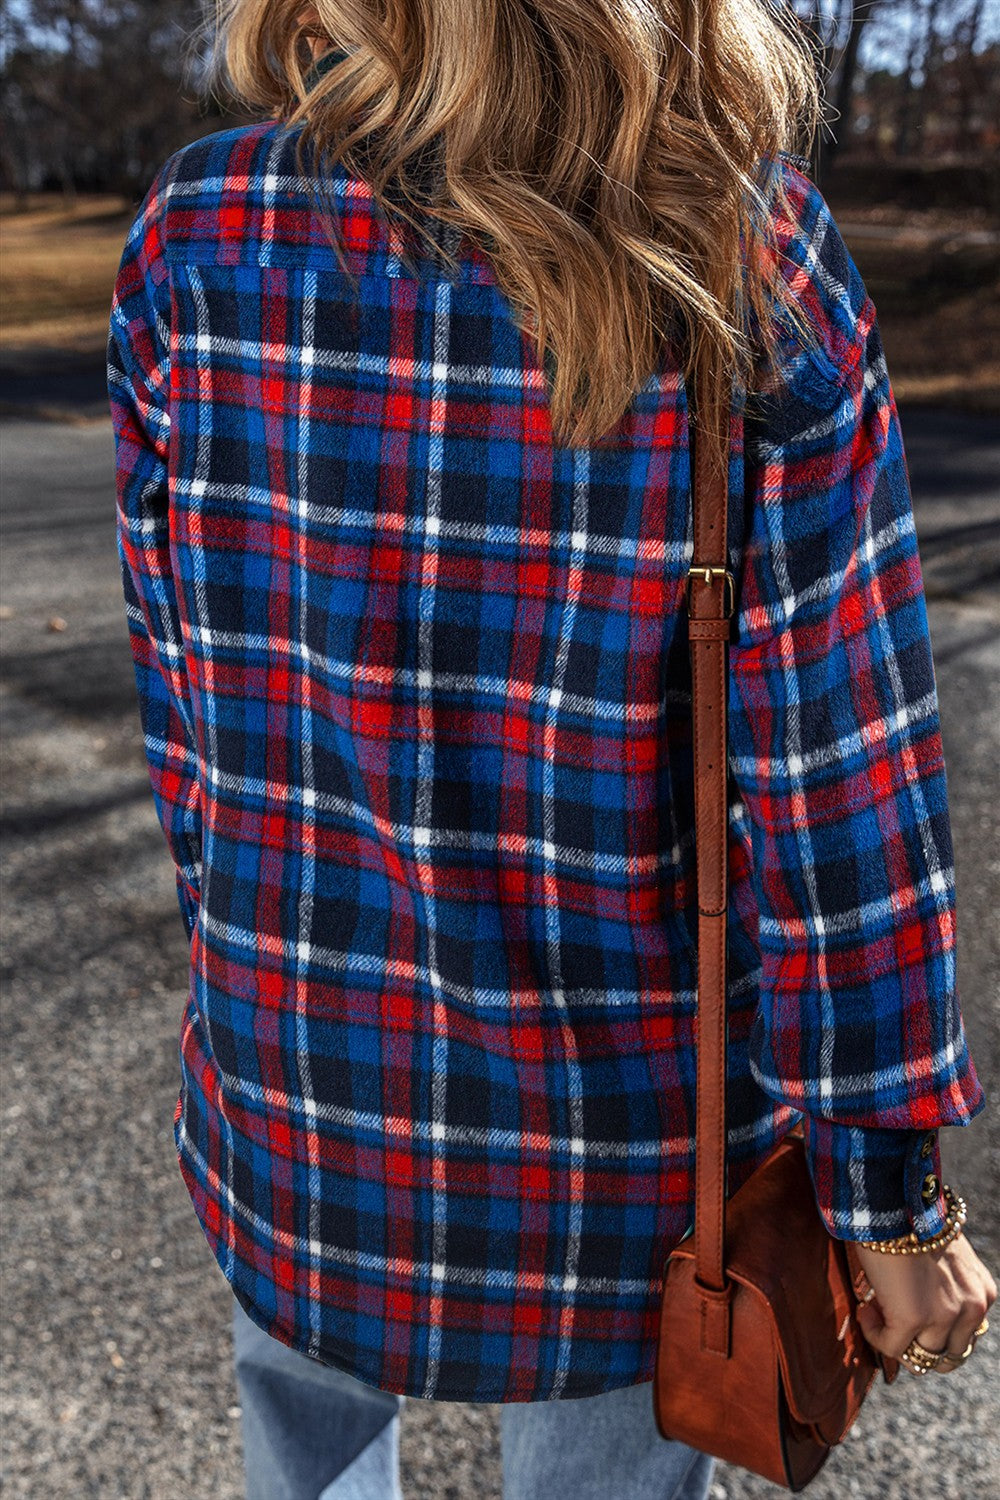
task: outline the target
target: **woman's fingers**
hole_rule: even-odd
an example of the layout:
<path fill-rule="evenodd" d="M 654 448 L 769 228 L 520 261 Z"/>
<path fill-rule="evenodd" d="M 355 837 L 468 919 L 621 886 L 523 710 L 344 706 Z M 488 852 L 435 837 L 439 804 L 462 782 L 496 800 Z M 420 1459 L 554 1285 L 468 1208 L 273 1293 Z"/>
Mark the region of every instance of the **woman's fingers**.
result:
<path fill-rule="evenodd" d="M 936 1373 L 949 1374 L 962 1366 L 975 1350 L 978 1335 L 974 1332 L 961 1351 L 949 1352 L 944 1355 L 936 1368 Z"/>
<path fill-rule="evenodd" d="M 944 1373 L 964 1362 L 962 1357 L 971 1343 L 975 1344 L 976 1332 L 986 1318 L 990 1303 L 985 1295 L 968 1304 L 950 1332 L 945 1349 L 948 1363 Z"/>
<path fill-rule="evenodd" d="M 914 1340 L 929 1353 L 943 1356 L 935 1368 L 946 1374 L 962 1366 L 964 1356 L 997 1296 L 996 1282 L 963 1234 L 934 1256 L 886 1256 L 870 1251 L 858 1252 L 865 1275 L 875 1297 L 858 1305 L 857 1316 L 862 1333 L 875 1350 L 895 1360 L 901 1360 L 913 1374 L 913 1366 L 901 1358 Z"/>
<path fill-rule="evenodd" d="M 996 1281 L 974 1253 L 958 1262 L 956 1278 L 962 1299 L 962 1307 L 949 1333 L 946 1345 L 946 1354 L 939 1367 L 942 1373 L 948 1373 L 964 1364 L 963 1358 L 971 1343 L 974 1350 L 977 1334 L 997 1296 Z"/>
<path fill-rule="evenodd" d="M 961 1314 L 947 1327 L 939 1323 L 918 1328 L 887 1325 L 876 1300 L 858 1307 L 857 1318 L 866 1339 L 876 1350 L 897 1361 L 914 1340 L 930 1354 L 942 1353 L 942 1361 L 936 1368 L 943 1373 L 949 1373 L 964 1363 L 963 1355 L 971 1343 L 975 1346 L 976 1332 L 986 1316 L 986 1300 L 964 1306 Z"/>
<path fill-rule="evenodd" d="M 904 1327 L 888 1322 L 877 1299 L 857 1308 L 857 1317 L 864 1337 L 877 1351 L 891 1358 L 898 1359 L 914 1335 L 908 1331 L 908 1326 Z"/>

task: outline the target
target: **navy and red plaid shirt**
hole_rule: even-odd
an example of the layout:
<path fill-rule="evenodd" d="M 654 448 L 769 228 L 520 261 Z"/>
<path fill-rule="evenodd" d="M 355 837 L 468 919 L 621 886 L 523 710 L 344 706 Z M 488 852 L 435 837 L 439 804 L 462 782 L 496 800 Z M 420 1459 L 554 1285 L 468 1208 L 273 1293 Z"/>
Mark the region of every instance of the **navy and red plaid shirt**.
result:
<path fill-rule="evenodd" d="M 174 863 L 191 956 L 174 1129 L 181 1172 L 217 1263 L 256 1323 L 285 1344 L 386 1390 L 438 1400 L 519 1401 L 585 1396 L 652 1379 L 663 1261 L 694 1220 L 697 926 L 685 576 L 692 557 L 687 398 L 669 351 L 608 441 L 576 452 L 553 443 L 543 375 L 481 248 L 442 232 L 460 267 L 453 276 L 429 252 L 411 268 L 362 181 L 335 175 L 346 276 L 294 165 L 295 130 L 270 122 L 213 134 L 173 154 L 154 179 L 124 246 L 111 314 L 107 380 L 116 441 L 118 545 L 152 793 Z M 821 194 L 791 157 L 779 158 L 795 212 L 778 225 L 786 272 L 819 337 L 812 353 L 787 336 L 792 385 L 782 397 L 757 394 L 731 465 L 731 561 L 739 586 L 730 657 L 730 907 L 727 1128 L 731 1195 L 801 1114 L 819 1211 L 838 1238 L 929 1237 L 943 1225 L 938 1126 L 967 1124 L 987 1102 L 968 1051 L 957 995 L 953 858 L 934 672 L 904 451 L 873 305 Z"/>

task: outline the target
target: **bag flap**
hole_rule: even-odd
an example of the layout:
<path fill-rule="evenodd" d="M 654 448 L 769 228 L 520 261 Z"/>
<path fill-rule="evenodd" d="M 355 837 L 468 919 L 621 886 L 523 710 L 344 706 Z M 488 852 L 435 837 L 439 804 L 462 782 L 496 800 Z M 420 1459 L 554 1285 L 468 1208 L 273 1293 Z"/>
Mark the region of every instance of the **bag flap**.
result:
<path fill-rule="evenodd" d="M 865 1340 L 855 1315 L 857 1301 L 843 1244 L 830 1235 L 816 1205 L 801 1134 L 789 1133 L 726 1203 L 726 1267 L 729 1277 L 759 1296 L 770 1310 L 789 1409 L 798 1422 L 837 1425 L 860 1403 L 879 1368 L 876 1353 Z M 693 1237 L 673 1253 L 694 1259 Z"/>

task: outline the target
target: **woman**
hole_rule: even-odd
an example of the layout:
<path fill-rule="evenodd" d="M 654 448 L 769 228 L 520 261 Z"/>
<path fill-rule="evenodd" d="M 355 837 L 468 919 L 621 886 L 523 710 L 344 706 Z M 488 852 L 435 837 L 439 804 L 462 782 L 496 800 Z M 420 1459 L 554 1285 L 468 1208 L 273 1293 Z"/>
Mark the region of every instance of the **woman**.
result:
<path fill-rule="evenodd" d="M 693 1222 L 696 901 L 685 582 L 692 559 L 690 433 L 729 408 L 691 409 L 699 371 L 731 371 L 746 442 L 731 452 L 730 847 L 727 1190 L 731 1194 L 801 1118 L 818 1208 L 832 1235 L 857 1242 L 873 1296 L 860 1315 L 872 1345 L 917 1369 L 923 1347 L 947 1374 L 972 1352 L 997 1286 L 963 1233 L 934 1249 L 947 1221 L 937 1128 L 968 1123 L 985 1105 L 956 998 L 953 865 L 935 683 L 900 429 L 871 300 L 802 156 L 819 120 L 814 60 L 796 22 L 761 0 L 662 0 L 661 5 L 403 2 L 385 19 L 337 0 L 226 0 L 217 19 L 220 51 L 237 94 L 270 117 L 182 148 L 158 172 L 125 245 L 112 308 L 108 373 L 117 452 L 119 549 L 150 773 L 192 951 L 174 1135 L 182 1174 L 212 1251 L 231 1286 L 250 1495 L 339 1498 L 397 1494 L 398 1408 L 404 1399 L 499 1401 L 507 1495 L 705 1496 L 713 1461 L 655 1431 L 650 1393 L 663 1262 Z M 904 1235 L 931 1252 L 885 1254 Z"/>

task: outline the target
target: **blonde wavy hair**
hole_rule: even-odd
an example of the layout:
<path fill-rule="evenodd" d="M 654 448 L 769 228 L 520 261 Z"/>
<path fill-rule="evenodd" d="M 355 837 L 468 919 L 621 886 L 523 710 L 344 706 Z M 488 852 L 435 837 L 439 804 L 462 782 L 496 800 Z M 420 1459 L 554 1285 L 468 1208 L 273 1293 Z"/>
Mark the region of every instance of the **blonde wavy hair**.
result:
<path fill-rule="evenodd" d="M 594 445 L 614 427 L 658 364 L 663 339 L 671 342 L 688 388 L 713 391 L 696 420 L 720 433 L 731 370 L 745 380 L 773 363 L 780 317 L 810 343 L 816 339 L 781 272 L 774 217 L 787 208 L 777 152 L 809 153 L 823 112 L 818 49 L 785 0 L 378 0 L 216 0 L 208 81 L 291 126 L 303 125 L 296 160 L 312 142 L 320 165 L 336 165 L 367 183 L 377 206 L 411 245 L 400 219 L 439 252 L 426 218 L 455 226 L 486 253 L 543 370 L 551 354 L 550 413 L 557 443 Z M 317 35 L 348 55 L 309 80 Z M 346 269 L 320 173 L 309 178 L 342 268 Z"/>

